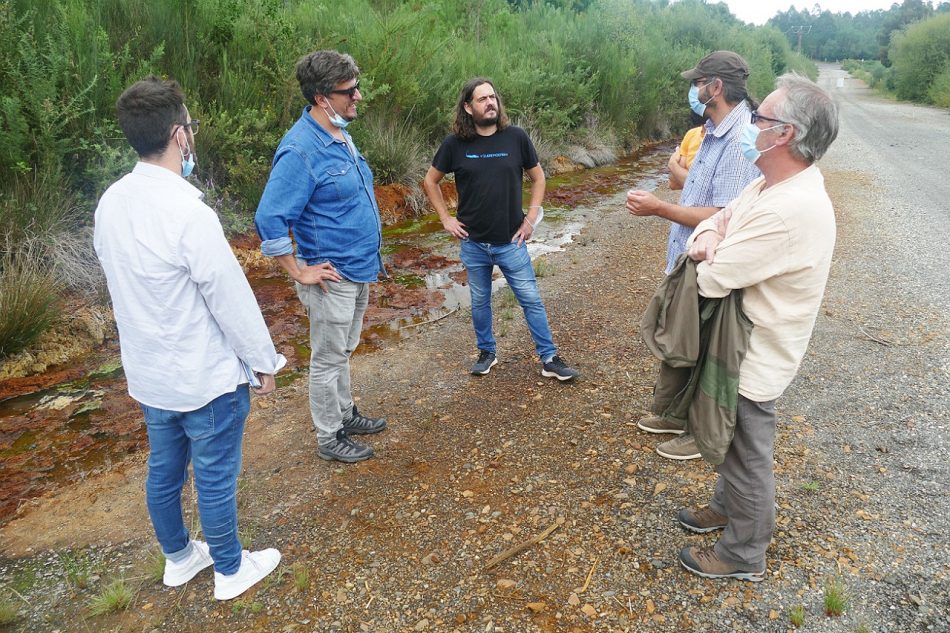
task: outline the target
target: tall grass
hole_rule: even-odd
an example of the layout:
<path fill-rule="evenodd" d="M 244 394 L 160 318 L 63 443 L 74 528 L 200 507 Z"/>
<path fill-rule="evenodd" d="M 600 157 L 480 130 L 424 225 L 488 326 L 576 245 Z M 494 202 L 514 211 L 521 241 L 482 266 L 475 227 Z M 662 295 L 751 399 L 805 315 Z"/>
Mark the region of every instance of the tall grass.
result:
<path fill-rule="evenodd" d="M 20 250 L 15 254 L 9 251 L 0 256 L 0 359 L 20 351 L 32 343 L 59 315 L 59 283 L 51 268 L 44 263 L 45 259 L 26 250 Z"/>
<path fill-rule="evenodd" d="M 362 116 L 351 129 L 380 181 L 415 185 L 449 126 L 459 88 L 465 80 L 479 74 L 493 77 L 513 119 L 526 122 L 547 157 L 569 152 L 569 146 L 607 158 L 615 146 L 632 148 L 641 140 L 677 134 L 686 127 L 686 83 L 678 74 L 711 50 L 727 48 L 745 55 L 751 66 L 750 91 L 760 98 L 770 91 L 776 75 L 793 68 L 814 76 L 814 66 L 792 53 L 786 39 L 775 29 L 742 24 L 720 6 L 692 0 L 670 3 L 641 0 L 593 0 L 581 3 L 487 0 L 477 2 L 376 0 L 191 0 L 187 2 L 126 0 L 0 0 L 0 172 L 0 220 L 10 257 L 19 262 L 16 245 L 28 239 L 47 245 L 39 267 L 5 265 L 4 278 L 12 289 L 14 274 L 45 274 L 51 262 L 69 287 L 92 296 L 101 288 L 101 276 L 91 271 L 92 253 L 77 227 L 91 225 L 92 210 L 104 189 L 134 164 L 135 157 L 115 124 L 114 103 L 124 87 L 150 73 L 173 77 L 184 86 L 191 115 L 204 121 L 196 146 L 200 159 L 197 177 L 229 227 L 247 227 L 265 184 L 276 144 L 305 106 L 295 79 L 294 62 L 311 49 L 332 48 L 352 54 L 361 68 Z M 34 309 L 53 315 L 54 300 L 46 307 L 38 292 Z"/>

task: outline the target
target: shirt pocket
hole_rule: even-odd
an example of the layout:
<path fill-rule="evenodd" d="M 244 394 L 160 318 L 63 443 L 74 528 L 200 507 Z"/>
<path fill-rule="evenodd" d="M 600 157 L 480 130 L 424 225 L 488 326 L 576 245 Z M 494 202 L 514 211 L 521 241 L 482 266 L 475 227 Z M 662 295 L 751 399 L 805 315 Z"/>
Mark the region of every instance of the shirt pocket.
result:
<path fill-rule="evenodd" d="M 340 200 L 347 200 L 359 194 L 361 187 L 358 169 L 355 163 L 340 162 L 332 165 L 326 169 L 327 188 L 327 194 L 331 199 Z"/>

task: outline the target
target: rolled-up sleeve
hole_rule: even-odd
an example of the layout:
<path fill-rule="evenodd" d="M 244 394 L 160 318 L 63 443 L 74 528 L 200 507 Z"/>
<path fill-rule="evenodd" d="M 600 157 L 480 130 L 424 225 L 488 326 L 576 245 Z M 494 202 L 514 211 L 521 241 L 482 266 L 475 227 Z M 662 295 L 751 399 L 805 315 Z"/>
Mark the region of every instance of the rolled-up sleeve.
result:
<path fill-rule="evenodd" d="M 271 173 L 255 215 L 255 227 L 262 241 L 261 248 L 262 255 L 274 257 L 293 253 L 293 245 L 289 233 L 306 208 L 315 188 L 315 183 L 306 157 L 294 146 L 279 148 L 274 159 Z"/>

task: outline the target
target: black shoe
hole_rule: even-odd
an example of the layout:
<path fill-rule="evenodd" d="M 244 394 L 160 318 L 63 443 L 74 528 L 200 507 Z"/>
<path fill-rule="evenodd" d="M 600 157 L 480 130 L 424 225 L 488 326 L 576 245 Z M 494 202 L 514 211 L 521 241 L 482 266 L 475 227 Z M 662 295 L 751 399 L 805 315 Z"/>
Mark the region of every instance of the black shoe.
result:
<path fill-rule="evenodd" d="M 377 433 L 387 428 L 387 421 L 383 418 L 372 418 L 366 417 L 359 413 L 355 402 L 352 408 L 352 417 L 348 420 L 343 420 L 343 429 L 347 434 L 351 435 L 372 434 Z"/>
<path fill-rule="evenodd" d="M 318 456 L 323 459 L 332 461 L 334 460 L 349 463 L 359 462 L 373 457 L 374 452 L 371 447 L 358 443 L 349 438 L 345 430 L 341 428 L 337 433 L 335 439 L 328 443 L 319 447 Z"/>
<path fill-rule="evenodd" d="M 560 357 L 556 355 L 547 362 L 542 364 L 542 368 L 541 375 L 545 377 L 552 377 L 556 378 L 560 381 L 565 381 L 573 379 L 579 375 L 578 371 L 566 365 Z"/>
<path fill-rule="evenodd" d="M 495 354 L 484 350 L 480 350 L 480 354 L 478 359 L 475 364 L 471 367 L 471 373 L 477 375 L 487 375 L 493 366 L 497 364 L 497 359 Z"/>

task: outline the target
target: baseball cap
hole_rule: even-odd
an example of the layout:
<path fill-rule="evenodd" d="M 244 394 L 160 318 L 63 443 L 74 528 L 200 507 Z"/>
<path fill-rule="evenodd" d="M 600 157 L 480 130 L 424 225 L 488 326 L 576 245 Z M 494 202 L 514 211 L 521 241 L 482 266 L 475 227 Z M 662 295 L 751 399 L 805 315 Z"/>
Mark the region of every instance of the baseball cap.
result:
<path fill-rule="evenodd" d="M 693 68 L 681 73 L 682 78 L 692 80 L 712 76 L 746 79 L 749 75 L 749 67 L 745 60 L 735 52 L 729 51 L 715 51 L 705 57 Z"/>

